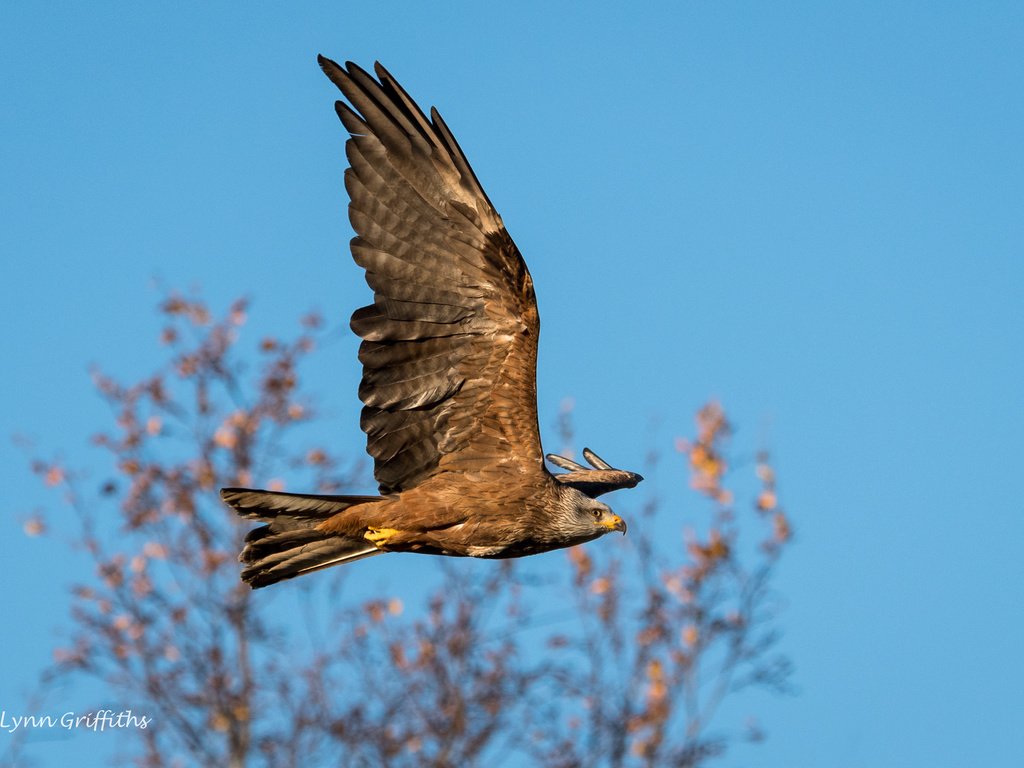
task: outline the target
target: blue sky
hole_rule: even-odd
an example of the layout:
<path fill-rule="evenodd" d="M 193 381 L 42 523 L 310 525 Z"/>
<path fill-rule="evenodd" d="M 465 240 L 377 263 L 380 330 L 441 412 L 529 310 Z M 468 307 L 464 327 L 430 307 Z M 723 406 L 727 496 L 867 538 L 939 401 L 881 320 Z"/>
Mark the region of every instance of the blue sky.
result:
<path fill-rule="evenodd" d="M 551 425 L 562 397 L 573 396 L 580 437 L 623 467 L 638 466 L 653 440 L 668 448 L 703 400 L 719 397 L 740 429 L 737 444 L 770 444 L 799 539 L 780 574 L 787 651 L 797 665 L 798 696 L 757 703 L 770 740 L 724 764 L 1014 766 L 1024 763 L 1021 648 L 1024 644 L 1021 474 L 1024 242 L 1020 201 L 1024 200 L 1024 9 L 1017 3 L 887 2 L 854 3 L 518 3 L 361 3 L 257 4 L 242 15 L 227 4 L 5 4 L 0 11 L 0 60 L 5 82 L 0 125 L 0 232 L 4 285 L 0 430 L 5 434 L 4 614 L 17 620 L 2 632 L 0 707 L 14 708 L 65 619 L 64 588 L 75 574 L 54 560 L 54 543 L 22 537 L 19 521 L 50 501 L 6 437 L 17 432 L 72 459 L 106 415 L 85 374 L 90 361 L 130 379 L 157 363 L 154 277 L 170 287 L 200 285 L 215 304 L 248 293 L 259 328 L 285 328 L 311 306 L 342 322 L 369 294 L 347 251 L 341 127 L 330 108 L 337 94 L 316 68 L 315 54 L 385 64 L 419 101 L 439 105 L 530 264 L 543 318 L 539 380 L 541 420 L 550 448 L 558 447 Z M 341 446 L 359 446 L 355 337 L 335 346 L 328 392 Z"/>

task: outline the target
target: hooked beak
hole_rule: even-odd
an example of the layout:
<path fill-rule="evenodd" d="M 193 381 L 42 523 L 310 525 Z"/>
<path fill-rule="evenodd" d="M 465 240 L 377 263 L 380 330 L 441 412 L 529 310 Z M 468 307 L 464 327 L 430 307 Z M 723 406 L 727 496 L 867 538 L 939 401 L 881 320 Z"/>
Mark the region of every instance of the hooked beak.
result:
<path fill-rule="evenodd" d="M 625 535 L 627 528 L 626 522 L 620 517 L 617 515 L 613 514 L 601 521 L 601 525 L 605 527 L 610 531 L 621 531 Z"/>

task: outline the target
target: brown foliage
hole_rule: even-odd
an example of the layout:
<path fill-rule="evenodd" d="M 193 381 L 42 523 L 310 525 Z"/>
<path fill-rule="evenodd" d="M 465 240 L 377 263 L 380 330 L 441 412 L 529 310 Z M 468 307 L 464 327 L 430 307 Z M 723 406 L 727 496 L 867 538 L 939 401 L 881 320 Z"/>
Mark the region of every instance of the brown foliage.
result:
<path fill-rule="evenodd" d="M 516 754 L 547 766 L 698 765 L 724 750 L 735 731 L 711 732 L 711 722 L 725 696 L 751 684 L 783 689 L 789 666 L 774 650 L 777 638 L 769 586 L 774 566 L 792 538 L 767 455 L 758 456 L 752 513 L 742 523 L 733 502 L 725 451 L 729 430 L 723 409 L 712 403 L 698 413 L 696 438 L 678 444 L 690 467 L 690 485 L 712 505 L 711 524 L 675 547 L 659 544 L 658 529 L 679 526 L 680 514 L 651 499 L 632 514 L 627 546 L 576 548 L 526 564 L 423 561 L 419 567 L 442 578 L 422 609 L 391 595 L 337 607 L 339 573 L 317 575 L 315 584 L 335 587 L 329 603 L 310 596 L 310 584 L 279 587 L 302 595 L 305 621 L 295 621 L 295 611 L 269 612 L 238 579 L 237 553 L 246 528 L 216 498 L 221 485 L 281 486 L 285 475 L 296 489 L 349 490 L 351 477 L 328 449 L 303 443 L 295 432 L 317 416 L 301 387 L 300 366 L 325 334 L 319 316 L 306 316 L 295 339 L 263 338 L 256 343 L 259 368 L 250 372 L 236 345 L 247 315 L 245 301 L 235 302 L 220 320 L 200 301 L 175 294 L 160 306 L 167 323 L 160 337 L 171 358 L 165 370 L 129 387 L 97 372 L 94 383 L 112 408 L 115 427 L 93 438 L 112 458 L 112 471 L 93 495 L 80 475 L 65 465 L 38 461 L 33 467 L 47 485 L 62 488 L 79 524 L 77 539 L 93 559 L 96 570 L 74 589 L 70 641 L 54 653 L 57 674 L 89 673 L 148 711 L 155 727 L 136 732 L 139 765 L 278 766 L 314 764 L 449 766 L 490 765 Z M 24 526 L 30 535 L 43 534 L 47 527 L 36 514 Z M 571 405 L 560 416 L 563 434 L 571 434 Z M 763 532 L 756 548 L 745 541 L 759 525 Z"/>

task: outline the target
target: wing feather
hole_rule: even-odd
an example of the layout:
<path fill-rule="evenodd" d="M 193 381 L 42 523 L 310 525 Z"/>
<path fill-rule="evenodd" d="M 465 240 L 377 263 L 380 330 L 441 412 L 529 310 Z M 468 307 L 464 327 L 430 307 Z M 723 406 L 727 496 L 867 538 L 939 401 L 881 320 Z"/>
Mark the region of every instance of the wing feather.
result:
<path fill-rule="evenodd" d="M 434 108 L 428 118 L 396 80 L 378 62 L 375 77 L 350 62 L 343 67 L 320 56 L 320 66 L 347 99 L 336 104 L 336 111 L 349 134 L 345 185 L 350 197 L 349 216 L 357 235 L 351 244 L 354 261 L 365 269 L 375 302 L 354 312 L 350 326 L 363 340 L 358 354 L 364 368 L 359 395 L 364 404 L 361 421 L 382 493 L 403 491 L 442 471 L 545 473 L 536 415 L 536 358 L 539 323 L 533 286 L 527 267 L 449 128 Z"/>

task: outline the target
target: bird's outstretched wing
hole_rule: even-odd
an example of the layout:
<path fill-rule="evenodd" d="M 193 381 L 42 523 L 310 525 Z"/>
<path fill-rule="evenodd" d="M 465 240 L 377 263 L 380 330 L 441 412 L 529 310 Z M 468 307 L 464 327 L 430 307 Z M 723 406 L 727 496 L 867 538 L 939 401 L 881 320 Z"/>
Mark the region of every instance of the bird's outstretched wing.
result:
<path fill-rule="evenodd" d="M 583 493 L 593 498 L 606 493 L 621 489 L 635 487 L 644 478 L 637 473 L 612 467 L 588 448 L 584 448 L 583 456 L 590 465 L 590 469 L 576 462 L 556 454 L 547 454 L 548 461 L 560 468 L 568 470 L 565 474 L 554 474 L 554 479 L 564 485 L 575 487 Z"/>
<path fill-rule="evenodd" d="M 351 242 L 353 255 L 374 292 L 374 303 L 355 312 L 350 325 L 363 340 L 358 354 L 364 368 L 359 394 L 364 406 L 361 421 L 382 493 L 401 492 L 444 470 L 545 472 L 536 412 L 536 362 L 539 322 L 533 285 L 527 267 L 457 143 L 435 108 L 428 118 L 381 64 L 375 64 L 376 78 L 350 62 L 343 67 L 321 56 L 318 63 L 349 101 L 336 103 L 338 115 L 351 136 L 345 147 L 350 166 L 345 175 L 350 218 L 357 235 Z"/>

